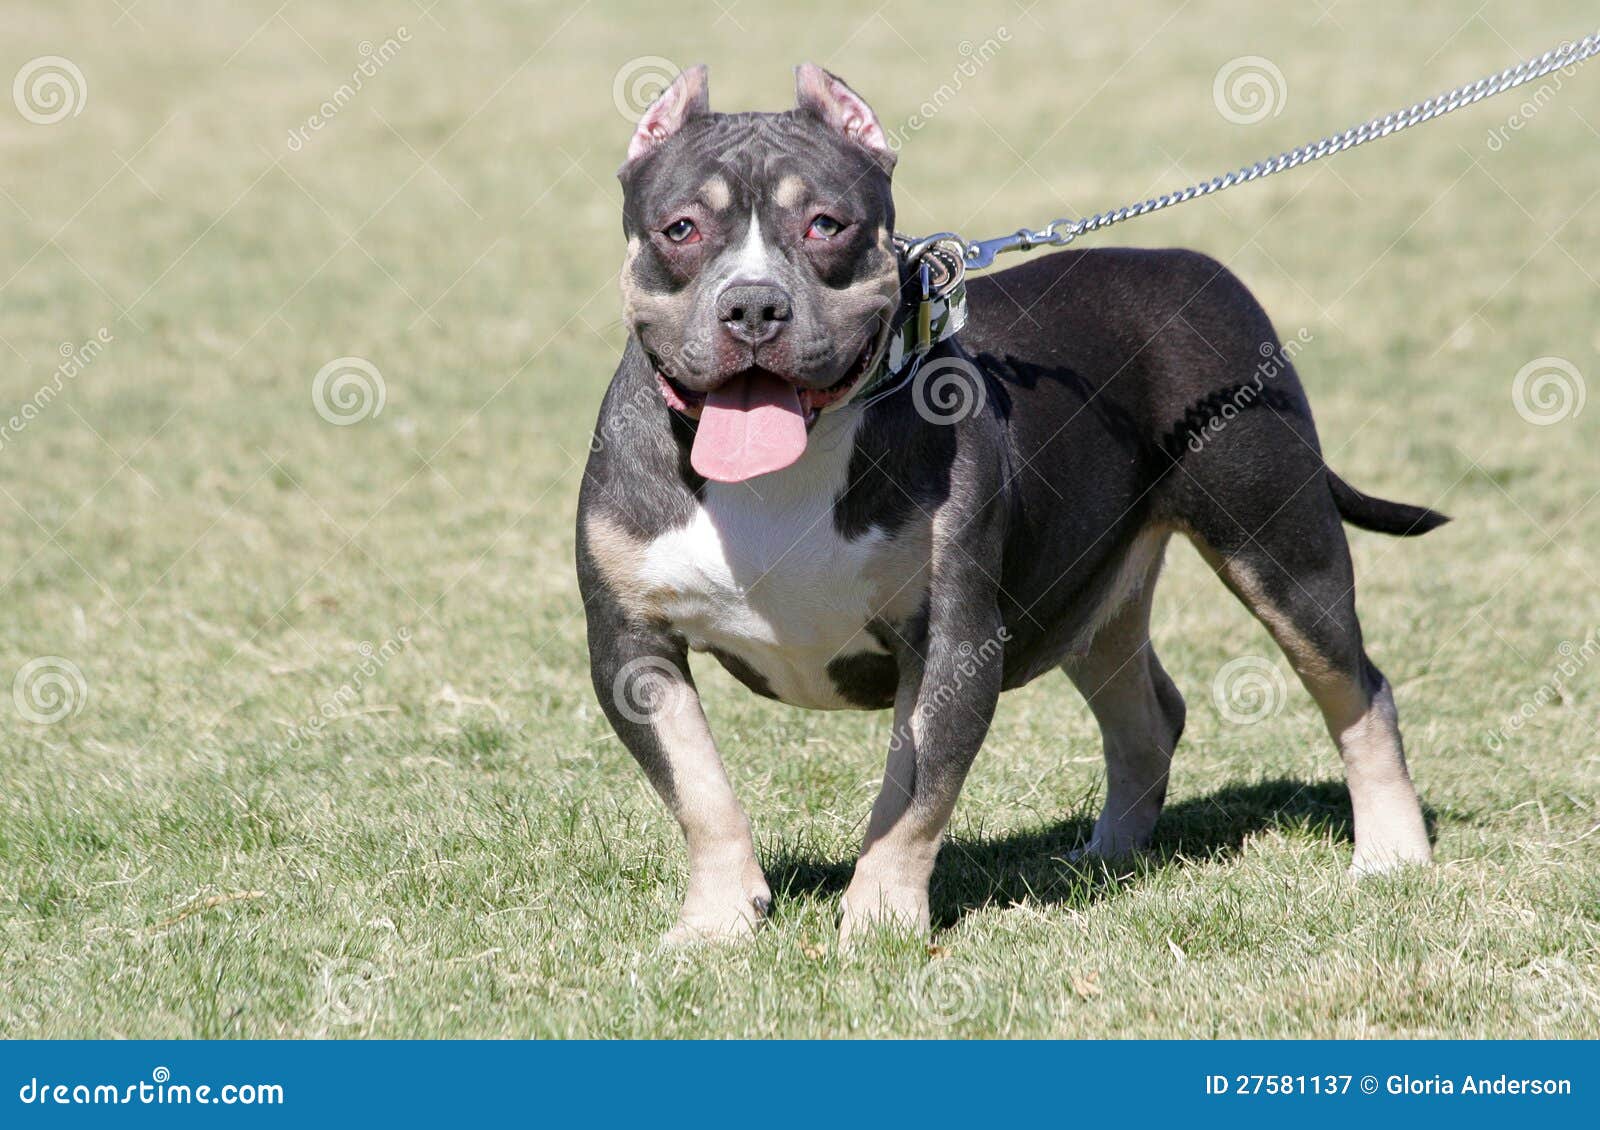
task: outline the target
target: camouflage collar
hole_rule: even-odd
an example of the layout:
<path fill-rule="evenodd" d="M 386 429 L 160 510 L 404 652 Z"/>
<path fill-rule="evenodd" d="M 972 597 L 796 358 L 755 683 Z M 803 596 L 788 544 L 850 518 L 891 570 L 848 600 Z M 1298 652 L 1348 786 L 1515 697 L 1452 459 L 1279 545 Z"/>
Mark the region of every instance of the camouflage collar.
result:
<path fill-rule="evenodd" d="M 935 345 L 955 335 L 966 324 L 967 310 L 964 276 L 964 247 L 956 237 L 917 241 L 896 235 L 895 246 L 902 265 L 902 293 L 905 298 L 893 324 L 887 344 L 855 399 L 883 390 L 885 386 L 907 374 Z"/>

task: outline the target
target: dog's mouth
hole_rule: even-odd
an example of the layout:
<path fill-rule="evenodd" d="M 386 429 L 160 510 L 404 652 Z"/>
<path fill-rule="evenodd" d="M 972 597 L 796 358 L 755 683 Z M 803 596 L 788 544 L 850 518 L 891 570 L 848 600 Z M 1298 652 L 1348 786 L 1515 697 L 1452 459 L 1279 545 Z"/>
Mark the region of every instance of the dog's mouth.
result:
<path fill-rule="evenodd" d="M 789 467 L 803 455 L 810 430 L 825 409 L 847 398 L 867 373 L 878 346 L 878 334 L 869 335 L 859 354 L 839 379 L 825 388 L 805 388 L 784 375 L 758 366 L 748 367 L 708 392 L 694 392 L 664 373 L 658 364 L 655 369 L 657 383 L 668 406 L 698 422 L 691 452 L 691 464 L 705 479 L 732 484 Z"/>
<path fill-rule="evenodd" d="M 801 386 L 785 375 L 755 365 L 738 373 L 717 389 L 706 392 L 693 391 L 665 373 L 659 363 L 655 367 L 655 377 L 663 397 L 669 407 L 693 419 L 699 419 L 708 399 L 741 382 L 778 382 L 792 387 L 797 397 L 808 428 L 814 424 L 823 410 L 847 398 L 864 376 L 877 350 L 877 335 L 869 335 L 861 350 L 842 376 L 834 383 L 823 388 L 812 388 Z"/>

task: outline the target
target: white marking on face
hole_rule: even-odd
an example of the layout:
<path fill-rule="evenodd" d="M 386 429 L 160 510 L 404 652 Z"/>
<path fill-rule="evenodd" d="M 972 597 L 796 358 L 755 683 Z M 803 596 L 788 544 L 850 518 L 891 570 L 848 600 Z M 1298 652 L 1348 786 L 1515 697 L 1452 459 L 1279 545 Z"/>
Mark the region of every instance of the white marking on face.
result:
<path fill-rule="evenodd" d="M 733 252 L 730 281 L 756 282 L 770 280 L 773 268 L 773 248 L 764 240 L 757 214 L 752 209 L 750 226 L 743 244 Z"/>

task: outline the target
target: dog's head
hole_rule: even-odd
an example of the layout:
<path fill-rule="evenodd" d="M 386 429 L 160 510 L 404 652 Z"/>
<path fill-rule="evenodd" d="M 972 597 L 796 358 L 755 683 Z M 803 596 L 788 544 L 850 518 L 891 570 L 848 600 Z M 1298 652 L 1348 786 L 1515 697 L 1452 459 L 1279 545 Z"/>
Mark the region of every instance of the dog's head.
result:
<path fill-rule="evenodd" d="M 711 113 L 703 65 L 682 72 L 641 118 L 621 171 L 628 252 L 622 275 L 625 320 L 650 360 L 667 404 L 700 420 L 693 461 L 709 477 L 736 480 L 792 463 L 803 452 L 807 427 L 823 412 L 848 402 L 884 347 L 899 296 L 899 268 L 892 241 L 894 218 L 890 184 L 894 156 L 873 110 L 839 78 L 809 63 L 797 68 L 797 106 L 783 113 Z"/>

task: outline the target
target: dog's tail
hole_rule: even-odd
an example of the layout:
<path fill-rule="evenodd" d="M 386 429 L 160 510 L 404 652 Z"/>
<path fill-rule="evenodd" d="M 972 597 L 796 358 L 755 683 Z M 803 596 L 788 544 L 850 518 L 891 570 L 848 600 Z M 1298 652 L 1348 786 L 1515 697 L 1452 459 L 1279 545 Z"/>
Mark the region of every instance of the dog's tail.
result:
<path fill-rule="evenodd" d="M 1330 469 L 1327 469 L 1327 480 L 1338 511 L 1345 521 L 1365 530 L 1399 536 L 1417 536 L 1428 532 L 1451 520 L 1448 516 L 1428 508 L 1390 501 L 1367 495 L 1349 485 Z"/>

